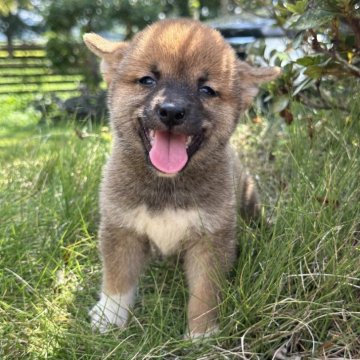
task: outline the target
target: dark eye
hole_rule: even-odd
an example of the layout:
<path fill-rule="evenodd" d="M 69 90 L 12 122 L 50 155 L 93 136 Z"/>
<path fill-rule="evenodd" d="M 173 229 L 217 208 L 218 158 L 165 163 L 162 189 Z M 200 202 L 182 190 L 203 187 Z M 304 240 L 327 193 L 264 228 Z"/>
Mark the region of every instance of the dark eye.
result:
<path fill-rule="evenodd" d="M 156 85 L 156 80 L 149 76 L 147 76 L 140 78 L 138 81 L 140 84 L 148 87 L 152 87 L 152 86 Z"/>
<path fill-rule="evenodd" d="M 199 88 L 200 93 L 201 93 L 208 96 L 213 97 L 217 96 L 217 94 L 215 90 L 208 86 L 203 86 Z"/>

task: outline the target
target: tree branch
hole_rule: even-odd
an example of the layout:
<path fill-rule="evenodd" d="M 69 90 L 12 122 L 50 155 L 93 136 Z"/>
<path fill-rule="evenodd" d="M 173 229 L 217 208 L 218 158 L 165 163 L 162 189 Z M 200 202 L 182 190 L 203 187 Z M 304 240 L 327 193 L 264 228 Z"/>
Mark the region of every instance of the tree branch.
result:
<path fill-rule="evenodd" d="M 335 51 L 331 53 L 335 59 L 339 62 L 346 68 L 352 72 L 358 77 L 360 77 L 360 69 L 357 67 L 349 63 L 344 59 L 341 56 L 337 51 Z"/>

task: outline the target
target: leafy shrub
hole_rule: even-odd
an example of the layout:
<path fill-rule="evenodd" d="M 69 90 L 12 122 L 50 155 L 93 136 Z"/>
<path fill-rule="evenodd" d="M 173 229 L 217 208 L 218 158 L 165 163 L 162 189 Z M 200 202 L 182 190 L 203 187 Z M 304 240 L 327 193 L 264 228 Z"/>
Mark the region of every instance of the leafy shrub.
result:
<path fill-rule="evenodd" d="M 267 89 L 271 94 L 266 100 L 272 100 L 271 106 L 273 111 L 280 112 L 287 122 L 291 122 L 290 101 L 300 101 L 314 108 L 331 109 L 335 107 L 346 111 L 349 104 L 354 98 L 354 91 L 358 91 L 358 87 L 360 76 L 360 1 L 348 0 L 318 0 L 283 1 L 279 0 L 274 5 L 267 1 L 257 1 L 264 6 L 268 6 L 268 10 L 277 23 L 291 39 L 285 52 L 273 51 L 267 61 L 282 67 L 283 75 L 277 82 L 269 85 Z M 286 52 L 292 49 L 301 49 L 303 55 L 290 62 Z M 251 51 L 251 55 L 264 56 L 264 46 L 259 46 Z M 241 1 L 237 2 L 251 8 L 255 4 L 247 5 Z"/>

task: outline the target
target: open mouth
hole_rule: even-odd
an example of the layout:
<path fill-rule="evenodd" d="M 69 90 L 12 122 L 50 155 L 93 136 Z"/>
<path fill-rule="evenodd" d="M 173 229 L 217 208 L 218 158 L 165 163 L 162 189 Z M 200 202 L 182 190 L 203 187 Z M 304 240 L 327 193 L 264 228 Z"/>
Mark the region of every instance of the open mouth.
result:
<path fill-rule="evenodd" d="M 158 170 L 167 174 L 175 174 L 183 170 L 191 158 L 199 148 L 205 135 L 202 133 L 190 136 L 182 133 L 176 133 L 168 131 L 149 129 L 145 128 L 141 123 L 141 137 L 148 154 L 151 164 Z"/>

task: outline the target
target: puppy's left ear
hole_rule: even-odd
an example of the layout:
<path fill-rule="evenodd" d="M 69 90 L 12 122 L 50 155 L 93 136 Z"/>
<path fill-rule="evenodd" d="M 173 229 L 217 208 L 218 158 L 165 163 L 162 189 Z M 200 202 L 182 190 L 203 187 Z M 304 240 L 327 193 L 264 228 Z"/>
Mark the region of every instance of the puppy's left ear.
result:
<path fill-rule="evenodd" d="M 239 60 L 238 63 L 238 75 L 240 79 L 241 92 L 242 106 L 244 110 L 250 105 L 253 99 L 257 95 L 259 86 L 263 83 L 271 81 L 277 78 L 281 73 L 281 69 L 278 67 L 267 67 L 255 68 L 244 62 Z"/>
<path fill-rule="evenodd" d="M 116 71 L 117 67 L 121 61 L 125 54 L 129 46 L 129 44 L 125 42 L 113 42 L 105 39 L 98 35 L 94 33 L 88 33 L 83 36 L 83 39 L 87 47 L 96 55 L 101 58 L 100 70 L 104 79 L 109 86 L 113 78 Z"/>

